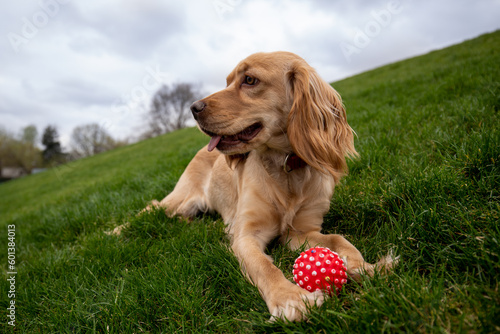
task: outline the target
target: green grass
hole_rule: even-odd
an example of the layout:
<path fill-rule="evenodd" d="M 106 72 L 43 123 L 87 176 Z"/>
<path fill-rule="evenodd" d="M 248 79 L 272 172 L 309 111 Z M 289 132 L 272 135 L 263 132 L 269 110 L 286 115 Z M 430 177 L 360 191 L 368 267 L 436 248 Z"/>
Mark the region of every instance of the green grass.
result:
<path fill-rule="evenodd" d="M 7 245 L 7 225 L 16 225 L 16 330 L 21 333 L 61 332 L 66 333 L 216 332 L 355 333 L 401 332 L 441 333 L 500 332 L 500 226 L 500 65 L 500 31 L 461 44 L 409 60 L 393 64 L 334 83 L 346 103 L 350 125 L 357 131 L 356 145 L 361 158 L 349 162 L 350 173 L 337 188 L 324 224 L 325 232 L 344 234 L 372 262 L 393 247 L 402 261 L 393 275 L 376 277 L 360 286 L 350 283 L 339 297 L 329 299 L 321 308 L 313 309 L 307 322 L 291 324 L 268 322 L 267 308 L 257 291 L 240 273 L 237 261 L 229 250 L 222 223 L 217 216 L 205 216 L 188 223 L 155 212 L 139 217 L 135 216 L 152 198 L 161 199 L 172 189 L 190 159 L 208 140 L 195 129 L 187 129 L 83 160 L 42 173 L 0 185 L 0 245 Z M 1 331 L 11 331 L 5 316 L 8 303 L 7 246 L 1 246 L 0 261 L 2 267 L 0 305 Z M 274 242 L 268 249 L 277 264 L 289 277 L 296 254 Z M 130 222 L 130 227 L 119 239 L 103 233 L 125 222 Z"/>

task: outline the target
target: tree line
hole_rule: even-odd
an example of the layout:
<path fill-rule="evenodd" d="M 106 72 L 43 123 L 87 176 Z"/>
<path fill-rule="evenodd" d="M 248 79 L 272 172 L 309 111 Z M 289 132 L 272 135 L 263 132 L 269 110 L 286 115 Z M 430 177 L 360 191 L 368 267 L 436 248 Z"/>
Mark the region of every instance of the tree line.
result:
<path fill-rule="evenodd" d="M 70 151 L 64 152 L 60 142 L 57 128 L 52 125 L 46 126 L 40 138 L 37 127 L 33 125 L 26 126 L 17 135 L 10 132 L 4 128 L 0 128 L 0 170 L 6 167 L 22 169 L 23 174 L 31 174 L 32 170 L 36 168 L 47 168 L 81 158 L 89 156 L 122 146 L 126 144 L 126 142 L 114 140 L 107 132 L 104 128 L 95 123 L 81 126 L 74 128 L 71 137 L 71 146 Z"/>
<path fill-rule="evenodd" d="M 7 167 L 22 169 L 23 174 L 30 174 L 36 168 L 47 168 L 114 149 L 134 141 L 133 139 L 117 140 L 112 137 L 105 128 L 97 123 L 92 123 L 75 127 L 72 132 L 69 151 L 65 152 L 60 142 L 57 127 L 53 125 L 46 126 L 40 136 L 37 128 L 33 125 L 28 125 L 17 134 L 11 133 L 7 129 L 0 127 L 0 169 Z M 192 103 L 202 97 L 202 93 L 199 87 L 190 83 L 175 83 L 174 85 L 162 85 L 153 96 L 150 105 L 145 114 L 145 128 L 136 140 L 141 140 L 157 136 L 186 127 L 188 122 L 191 117 L 189 108 Z"/>

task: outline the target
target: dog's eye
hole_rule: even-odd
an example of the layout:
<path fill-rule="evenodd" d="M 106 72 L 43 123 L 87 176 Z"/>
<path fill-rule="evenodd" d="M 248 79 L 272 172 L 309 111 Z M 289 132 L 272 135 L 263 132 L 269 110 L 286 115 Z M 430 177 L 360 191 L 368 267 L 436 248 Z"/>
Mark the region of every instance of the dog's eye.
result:
<path fill-rule="evenodd" d="M 255 78 L 251 77 L 247 75 L 248 76 L 245 76 L 244 80 L 244 84 L 250 85 L 254 85 L 256 84 L 258 80 Z"/>

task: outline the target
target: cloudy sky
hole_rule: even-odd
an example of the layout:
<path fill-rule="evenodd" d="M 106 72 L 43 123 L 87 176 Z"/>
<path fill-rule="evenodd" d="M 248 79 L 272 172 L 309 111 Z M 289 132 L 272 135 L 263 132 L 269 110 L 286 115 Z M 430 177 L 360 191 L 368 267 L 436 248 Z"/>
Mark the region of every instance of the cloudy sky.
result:
<path fill-rule="evenodd" d="M 451 45 L 500 28 L 500 0 L 309 0 L 177 0 L 106 0 L 34 0 L 1 2 L 0 19 L 0 125 L 13 133 L 30 124 L 37 125 L 40 134 L 48 124 L 57 125 L 64 148 L 69 149 L 71 131 L 76 126 L 95 122 L 101 124 L 117 139 L 134 136 L 143 130 L 143 121 L 151 96 L 163 83 L 188 82 L 199 84 L 207 94 L 225 87 L 225 77 L 239 61 L 254 52 L 284 50 L 296 53 L 304 58 L 328 81 L 335 81 L 373 68 Z"/>

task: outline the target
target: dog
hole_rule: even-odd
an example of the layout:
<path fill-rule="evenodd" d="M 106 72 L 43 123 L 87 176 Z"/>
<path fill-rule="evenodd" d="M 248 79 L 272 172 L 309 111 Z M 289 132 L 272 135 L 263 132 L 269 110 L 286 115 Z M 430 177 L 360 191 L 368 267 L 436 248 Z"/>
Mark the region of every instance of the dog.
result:
<path fill-rule="evenodd" d="M 187 167 L 172 192 L 161 201 L 153 201 L 146 209 L 157 207 L 164 209 L 167 215 L 191 218 L 202 213 L 218 211 L 224 221 L 232 250 L 239 261 L 243 272 L 258 289 L 269 309 L 272 320 L 298 321 L 307 317 L 307 310 L 314 305 L 322 305 L 326 296 L 322 291 L 309 292 L 288 280 L 264 251 L 267 245 L 276 238 L 293 250 L 317 246 L 328 247 L 345 260 L 348 276 L 359 281 L 363 275 L 372 276 L 376 270 L 389 273 L 398 260 L 391 253 L 374 265 L 365 262 L 360 251 L 341 235 L 320 233 L 323 217 L 328 210 L 335 186 L 347 171 L 346 157 L 358 156 L 353 143 L 353 131 L 347 122 L 345 110 L 340 95 L 302 58 L 290 52 L 255 53 L 241 61 L 227 77 L 227 87 L 194 103 L 190 108 L 200 130 L 210 137 L 208 145 L 199 151 Z"/>

